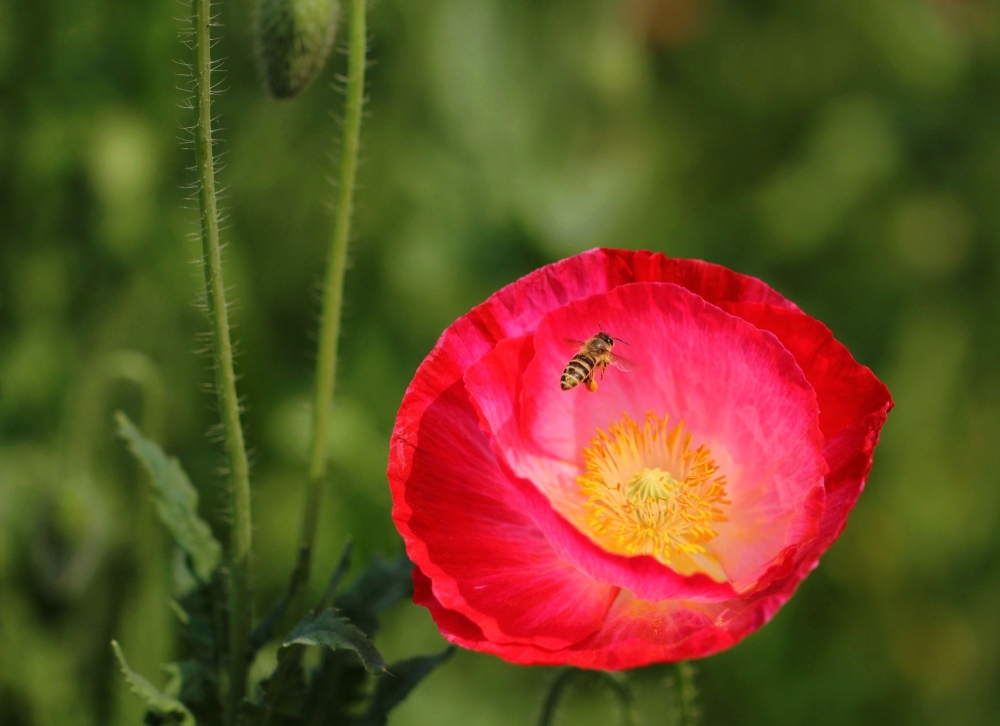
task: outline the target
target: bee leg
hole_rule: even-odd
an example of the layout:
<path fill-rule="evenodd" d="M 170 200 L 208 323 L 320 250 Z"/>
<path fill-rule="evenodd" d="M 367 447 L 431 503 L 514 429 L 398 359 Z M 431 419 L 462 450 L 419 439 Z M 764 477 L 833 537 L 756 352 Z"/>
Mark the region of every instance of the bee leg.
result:
<path fill-rule="evenodd" d="M 588 377 L 584 382 L 585 386 L 589 392 L 593 393 L 597 391 L 598 385 L 597 381 L 592 378 L 593 377 Z"/>

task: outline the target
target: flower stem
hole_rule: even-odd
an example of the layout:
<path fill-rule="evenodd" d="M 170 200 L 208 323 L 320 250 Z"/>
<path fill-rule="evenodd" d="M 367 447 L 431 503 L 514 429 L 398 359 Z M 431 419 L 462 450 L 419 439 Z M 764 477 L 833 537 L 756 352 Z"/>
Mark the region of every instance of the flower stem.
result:
<path fill-rule="evenodd" d="M 225 439 L 225 445 L 229 468 L 232 517 L 229 553 L 230 584 L 229 591 L 230 622 L 228 722 L 234 725 L 246 685 L 246 653 L 251 627 L 249 581 L 249 562 L 251 546 L 249 471 L 241 424 L 221 262 L 212 131 L 211 100 L 211 17 L 210 0 L 192 0 L 195 47 L 195 105 L 197 118 L 195 132 L 201 227 L 208 308 L 213 328 L 213 349 L 216 386 Z"/>
<path fill-rule="evenodd" d="M 309 578 L 311 554 L 315 539 L 322 488 L 328 465 L 327 447 L 330 413 L 334 394 L 347 248 L 349 241 L 363 102 L 366 55 L 366 15 L 365 0 L 351 0 L 348 70 L 337 201 L 331 233 L 324 287 L 325 291 L 321 317 L 313 407 L 313 424 L 306 495 L 304 501 L 302 535 L 296 582 L 296 596 L 304 590 Z M 296 616 L 302 615 L 301 597 L 300 602 L 294 609 Z"/>
<path fill-rule="evenodd" d="M 679 661 L 676 665 L 678 684 L 678 696 L 681 726 L 697 726 L 700 721 L 700 710 L 696 704 L 697 690 L 694 682 L 695 668 L 689 661 Z"/>
<path fill-rule="evenodd" d="M 632 694 L 628 687 L 609 673 L 602 671 L 586 671 L 571 667 L 567 667 L 562 670 L 551 685 L 545 699 L 539 721 L 539 726 L 552 726 L 558 704 L 566 688 L 571 681 L 578 678 L 598 678 L 604 681 L 610 688 L 621 704 L 621 721 L 624 726 L 635 726 L 632 702 Z"/>

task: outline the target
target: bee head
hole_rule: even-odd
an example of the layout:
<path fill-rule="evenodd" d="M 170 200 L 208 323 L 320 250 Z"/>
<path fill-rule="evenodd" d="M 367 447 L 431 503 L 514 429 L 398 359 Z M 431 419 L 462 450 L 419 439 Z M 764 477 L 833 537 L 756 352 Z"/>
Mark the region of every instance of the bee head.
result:
<path fill-rule="evenodd" d="M 595 337 L 602 341 L 609 349 L 613 347 L 614 341 L 612 337 L 602 331 L 598 333 Z"/>

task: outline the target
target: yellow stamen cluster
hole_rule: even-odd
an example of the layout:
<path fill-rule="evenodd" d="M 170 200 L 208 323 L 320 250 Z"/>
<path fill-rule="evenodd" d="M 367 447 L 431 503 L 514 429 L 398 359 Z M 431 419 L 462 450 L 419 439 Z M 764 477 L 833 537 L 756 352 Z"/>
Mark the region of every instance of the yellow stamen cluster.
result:
<path fill-rule="evenodd" d="M 718 536 L 713 523 L 727 521 L 722 508 L 727 505 L 725 476 L 715 476 L 718 469 L 706 445 L 691 450 L 692 435 L 684 432 L 684 422 L 668 429 L 666 415 L 662 420 L 650 411 L 641 426 L 626 416 L 619 422 L 613 422 L 606 432 L 600 430 L 584 451 L 585 472 L 577 478 L 580 490 L 587 497 L 586 520 L 598 542 L 611 552 L 627 555 L 650 555 L 686 574 L 694 570 L 716 571 L 719 566 L 703 544 Z"/>

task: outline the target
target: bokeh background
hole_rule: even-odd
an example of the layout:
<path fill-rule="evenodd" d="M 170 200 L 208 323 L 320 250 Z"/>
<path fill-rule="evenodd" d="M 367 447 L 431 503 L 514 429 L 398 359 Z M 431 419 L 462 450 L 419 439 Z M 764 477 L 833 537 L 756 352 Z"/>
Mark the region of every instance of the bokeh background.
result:
<path fill-rule="evenodd" d="M 370 92 L 335 413 L 332 476 L 324 499 L 316 587 L 351 533 L 360 559 L 398 550 L 384 470 L 397 405 L 415 368 L 447 324 L 492 292 L 540 265 L 600 244 L 707 259 L 762 278 L 822 321 L 888 384 L 896 400 L 867 486 L 844 534 L 773 622 L 735 648 L 698 664 L 704 724 L 995 724 L 1000 722 L 1000 67 L 1000 18 L 993 0 L 380 0 L 371 6 Z M 151 513 L 145 481 L 112 434 L 111 413 L 122 407 L 181 460 L 201 491 L 202 510 L 224 538 L 226 516 L 204 337 L 208 324 L 195 305 L 203 284 L 192 208 L 182 66 L 189 53 L 177 40 L 186 5 L 172 0 L 0 0 L 0 722 L 9 726 L 138 724 L 142 708 L 117 678 L 107 641 L 117 636 L 136 668 L 160 684 L 159 664 L 172 658 L 167 540 Z M 320 274 L 327 236 L 341 54 L 302 98 L 278 103 L 261 92 L 252 49 L 250 0 L 219 2 L 225 77 L 217 102 L 225 164 L 226 257 L 253 465 L 255 578 L 258 613 L 278 597 L 293 562 L 299 524 Z M 532 723 L 553 670 L 510 666 L 490 656 L 462 652 L 430 678 L 392 718 L 395 725 Z M 390 658 L 430 651 L 444 644 L 424 610 L 410 604 L 393 612 L 378 642 Z M 616 723 L 614 704 L 598 687 L 573 690 L 560 724 Z M 648 724 L 669 724 L 672 710 L 663 668 L 633 675 Z"/>

